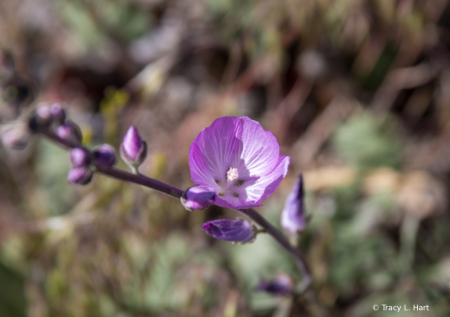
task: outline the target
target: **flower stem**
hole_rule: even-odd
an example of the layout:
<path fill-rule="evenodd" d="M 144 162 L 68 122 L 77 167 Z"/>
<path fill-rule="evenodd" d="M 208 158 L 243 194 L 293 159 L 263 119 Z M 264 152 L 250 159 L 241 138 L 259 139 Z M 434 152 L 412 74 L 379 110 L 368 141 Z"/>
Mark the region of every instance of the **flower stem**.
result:
<path fill-rule="evenodd" d="M 107 176 L 121 180 L 145 186 L 156 190 L 171 196 L 175 198 L 179 199 L 183 193 L 183 191 L 177 188 L 171 186 L 165 183 L 159 181 L 152 178 L 147 177 L 141 174 L 134 174 L 116 168 L 112 168 L 98 167 L 96 171 Z"/>
<path fill-rule="evenodd" d="M 261 214 L 252 209 L 235 209 L 235 210 L 251 219 L 265 230 L 265 232 L 269 234 L 293 257 L 297 266 L 303 277 L 301 290 L 297 290 L 298 293 L 303 293 L 312 285 L 312 278 L 302 254 L 297 248 L 293 247 L 282 233 L 265 219 Z M 154 179 L 140 174 L 135 174 L 112 167 L 107 167 L 95 166 L 95 171 L 105 175 L 116 179 L 133 183 L 148 187 L 166 194 L 178 199 L 180 198 L 184 191 L 160 181 Z M 73 148 L 79 146 L 71 142 L 63 139 L 50 131 L 46 130 L 38 132 L 50 140 L 65 148 Z"/>

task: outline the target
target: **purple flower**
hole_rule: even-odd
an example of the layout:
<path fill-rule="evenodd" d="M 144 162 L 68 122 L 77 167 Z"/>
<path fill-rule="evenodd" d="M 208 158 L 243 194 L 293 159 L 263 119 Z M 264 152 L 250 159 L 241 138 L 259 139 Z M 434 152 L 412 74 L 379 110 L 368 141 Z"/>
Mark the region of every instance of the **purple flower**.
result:
<path fill-rule="evenodd" d="M 286 275 L 281 275 L 276 278 L 276 279 L 268 281 L 262 281 L 255 287 L 255 291 L 263 291 L 276 296 L 284 296 L 289 294 L 292 293 L 293 289 L 293 285 L 292 281 L 290 277 Z"/>
<path fill-rule="evenodd" d="M 65 123 L 59 126 L 55 129 L 55 134 L 61 138 L 68 141 L 72 142 L 76 144 L 81 144 L 82 138 L 81 132 L 80 131 L 78 127 L 74 124 L 72 122 L 66 121 Z"/>
<path fill-rule="evenodd" d="M 107 144 L 104 144 L 94 149 L 92 154 L 93 158 L 94 165 L 104 167 L 110 167 L 114 165 L 116 161 L 116 156 L 115 151 L 113 147 Z"/>
<path fill-rule="evenodd" d="M 147 153 L 147 147 L 146 142 L 142 140 L 136 127 L 131 126 L 124 137 L 123 141 L 121 145 L 120 152 L 122 159 L 130 166 L 135 168 L 142 164 L 146 157 Z"/>
<path fill-rule="evenodd" d="M 192 181 L 197 185 L 214 188 L 216 193 L 215 204 L 220 206 L 239 209 L 261 206 L 260 202 L 273 193 L 287 173 L 290 160 L 289 156 L 279 155 L 279 146 L 276 139 L 271 132 L 264 130 L 259 123 L 247 117 L 224 117 L 215 120 L 210 127 L 204 129 L 194 140 L 190 148 L 189 161 Z"/>
<path fill-rule="evenodd" d="M 67 178 L 68 182 L 72 184 L 84 185 L 88 184 L 92 179 L 93 175 L 93 171 L 86 167 L 75 167 L 69 171 Z"/>
<path fill-rule="evenodd" d="M 304 176 L 300 175 L 295 183 L 291 192 L 286 199 L 284 208 L 281 215 L 281 223 L 282 227 L 292 233 L 296 233 L 303 230 L 305 228 L 306 224 L 304 216 L 304 202 L 303 177 Z"/>
<path fill-rule="evenodd" d="M 250 242 L 255 238 L 256 234 L 256 228 L 249 222 L 245 220 L 240 219 L 234 220 L 222 219 L 218 219 L 220 220 L 215 220 L 204 223 L 203 228 L 207 234 L 217 239 L 221 240 L 241 243 L 245 243 Z"/>
<path fill-rule="evenodd" d="M 203 209 L 213 204 L 215 199 L 215 193 L 214 188 L 210 188 L 198 186 L 193 186 L 186 190 L 183 194 L 181 198 L 181 202 L 186 209 L 190 211 L 194 210 Z"/>
<path fill-rule="evenodd" d="M 73 166 L 76 167 L 88 166 L 90 163 L 90 152 L 87 150 L 83 148 L 73 148 L 70 153 L 70 158 Z"/>

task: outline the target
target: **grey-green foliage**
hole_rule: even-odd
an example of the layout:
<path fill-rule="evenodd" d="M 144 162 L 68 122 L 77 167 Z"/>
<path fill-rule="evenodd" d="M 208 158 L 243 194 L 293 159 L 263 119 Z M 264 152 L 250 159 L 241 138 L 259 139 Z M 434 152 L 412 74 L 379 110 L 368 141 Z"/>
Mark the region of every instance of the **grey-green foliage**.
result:
<path fill-rule="evenodd" d="M 399 141 L 389 125 L 389 123 L 380 124 L 371 116 L 367 114 L 360 114 L 352 118 L 338 128 L 333 139 L 333 143 L 340 156 L 348 162 L 363 170 L 373 167 L 384 166 L 398 167 L 400 160 L 400 145 Z"/>

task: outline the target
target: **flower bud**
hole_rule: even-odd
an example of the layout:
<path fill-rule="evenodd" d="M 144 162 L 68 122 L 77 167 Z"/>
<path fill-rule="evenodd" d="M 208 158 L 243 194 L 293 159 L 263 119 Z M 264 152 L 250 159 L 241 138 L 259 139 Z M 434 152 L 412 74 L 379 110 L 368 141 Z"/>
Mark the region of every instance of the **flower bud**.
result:
<path fill-rule="evenodd" d="M 52 116 L 54 121 L 58 122 L 60 124 L 64 123 L 66 116 L 66 115 L 64 110 L 59 103 L 53 103 L 50 107 L 50 112 Z"/>
<path fill-rule="evenodd" d="M 113 147 L 107 144 L 103 144 L 93 150 L 92 156 L 94 165 L 102 167 L 111 167 L 115 164 L 116 160 L 116 156 L 115 151 Z"/>
<path fill-rule="evenodd" d="M 284 208 L 281 215 L 281 226 L 286 230 L 294 234 L 305 229 L 306 223 L 304 216 L 304 201 L 303 178 L 301 174 L 297 180 L 291 192 L 286 199 Z"/>
<path fill-rule="evenodd" d="M 268 281 L 262 281 L 255 287 L 255 291 L 263 291 L 275 296 L 284 296 L 289 294 L 293 292 L 293 285 L 292 281 L 290 277 L 286 275 L 281 275 L 276 278 L 276 279 Z"/>
<path fill-rule="evenodd" d="M 90 163 L 90 152 L 87 150 L 83 148 L 73 148 L 70 153 L 70 157 L 73 167 L 85 167 L 89 165 Z"/>
<path fill-rule="evenodd" d="M 41 127 L 45 127 L 50 125 L 52 121 L 52 115 L 50 111 L 50 107 L 46 104 L 40 104 L 36 107 L 35 114 L 38 126 Z"/>
<path fill-rule="evenodd" d="M 234 220 L 224 219 L 219 219 L 204 223 L 203 228 L 207 234 L 217 239 L 221 240 L 234 242 L 239 243 L 244 243 L 251 242 L 256 236 L 256 227 L 248 221 L 241 219 Z"/>
<path fill-rule="evenodd" d="M 93 174 L 92 170 L 91 170 L 87 167 L 75 167 L 69 171 L 67 178 L 68 182 L 72 184 L 82 185 L 86 185 L 87 184 L 92 180 Z"/>
<path fill-rule="evenodd" d="M 204 209 L 209 206 L 213 204 L 215 199 L 215 192 L 214 188 L 198 186 L 194 186 L 187 189 L 183 194 L 180 200 L 183 206 L 189 211 L 200 209 Z"/>
<path fill-rule="evenodd" d="M 125 136 L 121 145 L 120 150 L 121 157 L 127 165 L 129 165 L 133 170 L 140 166 L 145 159 L 147 155 L 147 146 L 146 142 L 142 140 L 136 127 L 131 126 L 128 130 Z"/>
<path fill-rule="evenodd" d="M 30 133 L 26 126 L 22 124 L 18 124 L 13 126 L 6 130 L 2 134 L 2 142 L 4 145 L 6 147 L 14 149 L 21 149 L 25 148 L 29 141 L 31 137 Z"/>
<path fill-rule="evenodd" d="M 77 145 L 81 144 L 82 138 L 82 137 L 81 133 L 79 129 L 74 123 L 67 121 L 65 123 L 57 127 L 55 130 L 56 135 L 65 140 L 68 141 L 72 142 Z"/>

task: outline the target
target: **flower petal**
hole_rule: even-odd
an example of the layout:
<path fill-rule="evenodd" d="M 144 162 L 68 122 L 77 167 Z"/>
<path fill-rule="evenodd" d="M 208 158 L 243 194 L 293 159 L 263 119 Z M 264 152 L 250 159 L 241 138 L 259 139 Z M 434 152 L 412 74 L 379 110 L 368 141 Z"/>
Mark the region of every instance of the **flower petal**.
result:
<path fill-rule="evenodd" d="M 208 186 L 215 185 L 214 177 L 211 172 L 209 167 L 204 159 L 202 154 L 197 144 L 192 142 L 189 153 L 189 165 L 191 174 L 191 178 L 196 185 L 201 185 Z"/>
<path fill-rule="evenodd" d="M 206 163 L 210 167 L 210 172 L 213 178 L 222 182 L 226 182 L 225 175 L 230 167 L 237 150 L 239 149 L 240 140 L 242 132 L 242 122 L 237 117 L 222 117 L 214 121 L 211 126 L 206 128 L 195 138 L 191 147 L 196 143 Z"/>
<path fill-rule="evenodd" d="M 236 209 L 248 209 L 250 208 L 262 206 L 259 202 L 251 202 L 246 199 L 247 198 L 241 197 L 237 198 L 232 196 L 228 196 L 224 198 L 224 199 L 219 196 L 216 196 L 215 204 L 222 207 Z"/>
<path fill-rule="evenodd" d="M 245 179 L 249 176 L 261 176 L 269 174 L 275 167 L 278 161 L 280 149 L 277 140 L 270 131 L 265 131 L 259 123 L 247 117 L 241 117 L 240 119 L 243 124 L 240 145 L 239 143 L 239 148 L 231 165 L 238 168 L 240 176 Z"/>
<path fill-rule="evenodd" d="M 249 184 L 245 189 L 247 194 L 247 200 L 249 201 L 258 202 L 263 200 L 272 194 L 276 190 L 280 183 L 282 179 L 286 176 L 290 162 L 290 156 L 280 155 L 275 168 L 267 175 L 263 176 L 256 180 L 253 184 Z"/>

